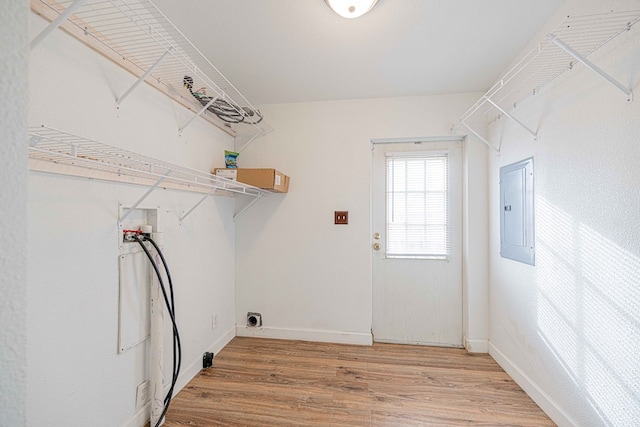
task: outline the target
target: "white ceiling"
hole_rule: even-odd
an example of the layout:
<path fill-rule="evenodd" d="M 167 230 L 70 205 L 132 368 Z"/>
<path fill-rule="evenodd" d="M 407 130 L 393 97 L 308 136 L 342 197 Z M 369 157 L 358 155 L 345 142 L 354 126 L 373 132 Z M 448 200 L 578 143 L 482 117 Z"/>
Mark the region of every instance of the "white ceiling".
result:
<path fill-rule="evenodd" d="M 357 19 L 345 19 L 332 12 L 322 0 L 155 0 L 154 2 L 251 103 L 258 105 L 267 104 L 361 98 L 404 96 L 485 91 L 497 80 L 508 65 L 565 0 L 382 0 L 369 14 Z"/>

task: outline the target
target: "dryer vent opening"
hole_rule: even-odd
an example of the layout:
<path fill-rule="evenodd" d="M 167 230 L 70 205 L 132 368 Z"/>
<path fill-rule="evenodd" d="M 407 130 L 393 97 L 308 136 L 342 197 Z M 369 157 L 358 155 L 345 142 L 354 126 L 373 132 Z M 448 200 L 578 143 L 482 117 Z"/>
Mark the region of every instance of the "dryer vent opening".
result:
<path fill-rule="evenodd" d="M 262 317 L 260 313 L 251 312 L 247 312 L 247 326 L 250 327 L 258 327 L 262 326 Z"/>

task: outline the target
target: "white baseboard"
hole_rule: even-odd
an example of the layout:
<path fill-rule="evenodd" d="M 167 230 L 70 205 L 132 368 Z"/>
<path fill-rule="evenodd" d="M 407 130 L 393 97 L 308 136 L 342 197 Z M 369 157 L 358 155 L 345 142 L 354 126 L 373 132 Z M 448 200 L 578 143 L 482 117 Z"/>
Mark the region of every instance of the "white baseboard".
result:
<path fill-rule="evenodd" d="M 202 370 L 202 358 L 200 357 L 195 360 L 187 367 L 182 370 L 175 387 L 174 395 L 177 393 Z M 233 327 L 205 351 L 216 354 L 226 346 L 235 336 L 235 330 Z M 168 392 L 168 386 L 166 390 Z"/>
<path fill-rule="evenodd" d="M 306 329 L 290 329 L 266 327 L 249 327 L 242 325 L 236 325 L 236 335 L 242 337 L 252 337 L 308 341 L 362 345 L 371 346 L 373 341 L 371 333 L 362 333 L 333 331 Z"/>
<path fill-rule="evenodd" d="M 478 340 L 470 339 L 465 336 L 464 339 L 464 347 L 468 353 L 489 353 L 489 344 L 488 340 Z"/>
<path fill-rule="evenodd" d="M 427 346 L 433 347 L 456 348 L 463 348 L 463 346 L 458 344 L 448 343 L 427 342 L 417 341 L 410 341 L 404 340 L 390 339 L 375 337 L 375 343 L 396 344 L 404 345 Z"/>
<path fill-rule="evenodd" d="M 144 426 L 149 421 L 150 415 L 150 403 L 147 403 L 142 407 L 137 410 L 126 422 L 121 425 L 121 427 L 140 427 Z"/>
<path fill-rule="evenodd" d="M 182 369 L 174 390 L 174 396 L 192 380 L 202 369 L 202 358 L 199 357 L 187 367 Z M 149 421 L 150 413 L 150 403 L 147 403 L 136 411 L 121 427 L 143 427 Z M 216 354 L 224 348 L 235 336 L 235 328 L 232 328 L 220 338 L 212 345 L 206 351 Z M 169 389 L 169 385 L 168 383 L 165 389 L 165 394 Z"/>
<path fill-rule="evenodd" d="M 560 427 L 577 427 L 578 425 L 561 407 L 557 402 L 556 402 L 535 383 L 531 378 L 500 351 L 493 343 L 489 343 L 489 353 L 493 358 L 514 380 L 551 419 Z"/>

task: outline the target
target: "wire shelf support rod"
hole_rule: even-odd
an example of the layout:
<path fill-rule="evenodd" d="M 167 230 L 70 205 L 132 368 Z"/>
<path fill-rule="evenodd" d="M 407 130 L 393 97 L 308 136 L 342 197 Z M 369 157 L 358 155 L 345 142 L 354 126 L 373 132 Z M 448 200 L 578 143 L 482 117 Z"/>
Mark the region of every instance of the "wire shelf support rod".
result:
<path fill-rule="evenodd" d="M 76 0 L 68 7 L 54 20 L 45 28 L 31 41 L 30 48 L 33 49 L 52 32 L 65 22 L 71 15 L 83 5 L 87 0 Z"/>
<path fill-rule="evenodd" d="M 169 47 L 156 61 L 153 65 L 148 68 L 128 89 L 127 91 L 116 100 L 116 109 L 121 105 L 125 98 L 129 96 L 137 87 L 141 83 L 153 72 L 156 67 L 160 65 L 173 48 Z"/>
<path fill-rule="evenodd" d="M 538 135 L 523 123 L 512 115 L 507 112 L 496 103 L 490 99 L 488 98 L 487 97 L 487 101 L 497 109 L 508 118 L 515 122 L 530 134 L 534 137 L 534 141 L 538 139 Z"/>
<path fill-rule="evenodd" d="M 166 175 L 162 177 L 158 180 L 156 182 L 153 186 L 149 187 L 147 191 L 129 208 L 124 212 L 120 219 L 121 224 L 153 191 L 157 189 L 162 182 L 170 175 L 171 171 L 168 171 Z"/>
<path fill-rule="evenodd" d="M 181 225 L 185 218 L 190 215 L 195 209 L 209 197 L 213 194 L 216 189 L 217 188 L 212 188 L 209 192 L 204 195 L 197 203 L 183 214 L 179 219 Z"/>
<path fill-rule="evenodd" d="M 214 102 L 218 101 L 219 97 L 212 97 L 212 99 L 205 105 L 195 114 L 191 116 L 183 126 L 178 129 L 178 132 L 180 136 L 183 132 L 190 124 L 194 119 L 202 115 Z"/>
<path fill-rule="evenodd" d="M 586 58 L 577 52 L 555 35 L 552 32 L 548 37 L 551 41 L 574 58 L 579 62 L 586 66 L 590 70 L 624 93 L 627 97 L 627 101 L 630 102 L 633 100 L 633 91 L 623 85 Z"/>
<path fill-rule="evenodd" d="M 500 153 L 500 151 L 501 147 L 496 148 L 485 138 L 463 121 L 462 121 L 458 124 L 463 126 L 479 139 L 486 145 L 496 153 Z M 453 130 L 455 131 L 457 128 Z"/>

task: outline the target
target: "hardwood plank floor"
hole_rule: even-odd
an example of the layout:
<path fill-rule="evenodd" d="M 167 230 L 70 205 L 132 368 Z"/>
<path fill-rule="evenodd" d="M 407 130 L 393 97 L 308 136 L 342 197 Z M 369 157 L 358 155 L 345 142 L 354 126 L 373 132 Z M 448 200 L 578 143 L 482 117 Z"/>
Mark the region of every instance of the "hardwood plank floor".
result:
<path fill-rule="evenodd" d="M 376 343 L 373 347 L 236 337 L 215 358 L 214 367 L 202 371 L 174 398 L 169 409 L 165 427 L 199 426 L 328 426 L 458 426 L 462 425 L 501 426 L 551 426 L 555 425 L 489 355 L 469 355 L 466 350 Z"/>

